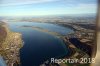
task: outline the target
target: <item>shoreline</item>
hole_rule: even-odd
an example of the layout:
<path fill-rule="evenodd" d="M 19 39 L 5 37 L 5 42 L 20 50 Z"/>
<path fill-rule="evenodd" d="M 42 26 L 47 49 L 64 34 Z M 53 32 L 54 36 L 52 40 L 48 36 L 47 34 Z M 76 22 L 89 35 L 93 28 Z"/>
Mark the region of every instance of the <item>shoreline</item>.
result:
<path fill-rule="evenodd" d="M 20 55 L 19 51 L 22 46 L 23 42 L 22 39 L 22 35 L 19 33 L 10 31 L 10 30 L 5 23 L 4 25 L 1 26 L 4 27 L 6 29 L 7 35 L 4 41 L 3 41 L 1 46 L 2 48 L 0 52 L 1 55 L 4 59 L 7 65 L 7 66 L 20 65 L 20 60 L 19 53 Z"/>
<path fill-rule="evenodd" d="M 79 48 L 75 47 L 75 45 L 68 41 L 70 39 L 70 37 L 66 39 L 64 38 L 67 37 L 67 34 L 66 36 L 61 37 L 63 38 L 60 37 L 63 42 L 64 42 L 65 46 L 69 46 L 67 48 L 71 49 L 73 54 L 72 53 L 70 57 L 72 58 L 76 58 L 78 56 L 84 57 L 84 55 L 87 59 L 89 57 L 86 53 L 80 50 Z M 40 31 L 53 35 L 57 36 L 59 34 L 57 34 L 53 32 L 49 32 L 49 30 L 42 29 L 38 27 L 26 26 L 21 26 L 24 27 L 29 27 L 30 29 L 30 27 L 36 30 Z M 73 33 L 68 34 L 69 36 L 73 36 L 74 37 L 77 33 L 75 32 L 76 33 L 71 34 Z M 78 33 L 79 33 L 83 32 L 81 31 L 80 30 L 84 28 L 80 28 L 78 29 L 79 31 Z M 86 29 L 82 30 L 84 31 L 85 34 Z M 65 56 L 64 58 L 67 58 L 69 56 Z M 81 52 L 82 55 L 80 55 Z M 68 42 L 69 44 L 66 43 Z M 87 31 L 87 33 L 88 33 L 88 32 Z M 62 57 L 62 58 L 63 58 L 63 57 Z"/>

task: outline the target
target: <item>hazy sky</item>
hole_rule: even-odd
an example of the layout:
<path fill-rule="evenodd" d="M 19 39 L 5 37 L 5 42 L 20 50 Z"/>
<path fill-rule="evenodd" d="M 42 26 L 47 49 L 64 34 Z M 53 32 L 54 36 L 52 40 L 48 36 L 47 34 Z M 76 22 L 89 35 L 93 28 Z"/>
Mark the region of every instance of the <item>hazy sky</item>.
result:
<path fill-rule="evenodd" d="M 0 0 L 0 16 L 38 16 L 51 15 L 55 15 L 70 14 L 81 14 L 92 13 L 96 13 L 97 7 L 97 0 Z"/>

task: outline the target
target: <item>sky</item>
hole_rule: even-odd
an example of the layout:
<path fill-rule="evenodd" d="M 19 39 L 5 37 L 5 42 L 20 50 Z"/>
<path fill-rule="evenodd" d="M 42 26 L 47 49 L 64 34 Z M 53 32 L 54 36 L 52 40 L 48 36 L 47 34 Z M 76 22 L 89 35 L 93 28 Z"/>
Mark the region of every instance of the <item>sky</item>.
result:
<path fill-rule="evenodd" d="M 53 15 L 60 15 L 75 14 L 83 14 L 92 13 L 96 13 L 97 11 L 97 0 L 0 0 L 0 16 L 38 16 Z"/>

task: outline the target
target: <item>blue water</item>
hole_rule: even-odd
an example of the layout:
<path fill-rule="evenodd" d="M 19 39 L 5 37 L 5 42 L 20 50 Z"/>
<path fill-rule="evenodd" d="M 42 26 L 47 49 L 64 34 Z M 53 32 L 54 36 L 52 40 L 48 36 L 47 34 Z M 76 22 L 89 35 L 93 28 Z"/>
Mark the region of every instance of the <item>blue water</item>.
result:
<path fill-rule="evenodd" d="M 10 22 L 10 24 L 9 22 L 10 26 L 14 28 L 24 26 L 31 26 L 40 27 L 45 29 L 49 29 L 47 30 L 57 32 L 63 35 L 65 35 L 70 32 L 73 32 L 73 30 L 71 30 L 71 29 L 60 26 L 53 24 L 47 23 L 43 23 L 33 22 L 35 23 L 31 22 L 12 22 L 14 23 Z M 18 32 L 20 29 L 17 30 Z M 15 31 L 16 31 L 16 30 L 15 30 Z"/>
<path fill-rule="evenodd" d="M 43 28 L 48 29 L 48 30 L 57 32 L 63 35 L 64 35 L 70 32 L 73 32 L 71 29 L 67 28 L 52 24 L 44 23 L 28 22 L 8 22 L 9 27 L 12 31 L 16 32 L 20 32 L 22 34 L 22 38 L 24 42 L 24 46 L 21 48 L 20 53 L 21 65 L 24 66 L 39 66 L 39 64 L 40 64 L 47 60 L 51 58 L 57 57 L 61 57 L 68 54 L 68 50 L 67 48 L 61 39 L 56 37 L 56 36 L 51 35 L 47 33 L 38 31 L 39 30 L 33 30 L 35 29 L 24 27 L 26 28 L 21 28 L 21 26 L 34 26 Z"/>
<path fill-rule="evenodd" d="M 6 63 L 2 57 L 0 55 L 0 66 L 7 66 Z"/>

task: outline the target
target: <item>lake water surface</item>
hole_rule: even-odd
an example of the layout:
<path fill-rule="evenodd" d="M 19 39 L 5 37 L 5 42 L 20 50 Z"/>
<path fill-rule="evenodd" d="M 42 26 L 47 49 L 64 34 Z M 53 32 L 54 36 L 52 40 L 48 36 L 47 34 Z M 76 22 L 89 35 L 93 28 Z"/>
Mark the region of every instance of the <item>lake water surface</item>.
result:
<path fill-rule="evenodd" d="M 42 28 L 46 29 L 50 31 L 57 32 L 63 35 L 67 35 L 69 32 L 73 32 L 73 30 L 71 30 L 71 29 L 56 25 L 47 23 L 43 23 L 31 22 L 8 22 L 9 27 L 12 31 L 16 32 L 20 32 L 22 34 L 22 38 L 24 42 L 24 46 L 21 48 L 20 53 L 21 65 L 24 66 L 38 66 L 45 61 L 51 58 L 57 57 L 61 57 L 67 55 L 69 51 L 65 44 L 64 43 L 61 39 L 56 37 L 56 36 L 43 32 L 36 30 L 32 28 L 28 28 L 26 27 L 20 28 L 23 26 L 33 26 Z"/>

